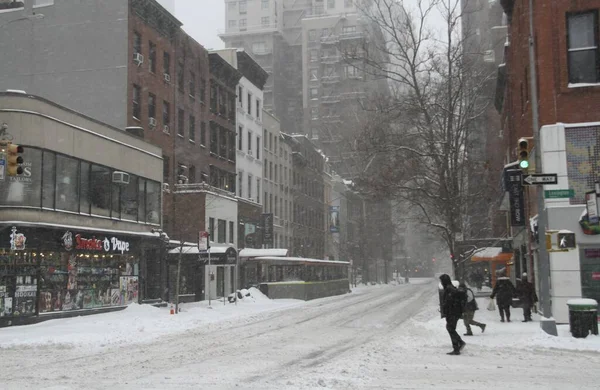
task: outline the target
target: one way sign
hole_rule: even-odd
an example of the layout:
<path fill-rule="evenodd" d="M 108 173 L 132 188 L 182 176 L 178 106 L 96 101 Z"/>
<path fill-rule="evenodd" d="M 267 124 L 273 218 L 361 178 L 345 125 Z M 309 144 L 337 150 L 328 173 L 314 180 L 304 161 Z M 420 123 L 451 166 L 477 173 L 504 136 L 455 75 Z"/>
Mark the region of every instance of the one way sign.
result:
<path fill-rule="evenodd" d="M 557 178 L 557 174 L 524 174 L 522 177 L 522 185 L 550 185 L 558 183 Z"/>

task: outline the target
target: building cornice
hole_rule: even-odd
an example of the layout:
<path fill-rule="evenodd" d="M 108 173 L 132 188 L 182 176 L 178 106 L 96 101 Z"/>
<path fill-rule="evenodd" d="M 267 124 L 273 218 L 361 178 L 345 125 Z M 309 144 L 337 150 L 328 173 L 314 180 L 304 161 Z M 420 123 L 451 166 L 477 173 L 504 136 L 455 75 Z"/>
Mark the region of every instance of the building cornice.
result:
<path fill-rule="evenodd" d="M 174 40 L 180 28 L 183 24 L 155 0 L 130 0 L 130 6 L 134 13 L 143 20 L 146 24 L 154 29 L 164 37 L 172 41 Z"/>

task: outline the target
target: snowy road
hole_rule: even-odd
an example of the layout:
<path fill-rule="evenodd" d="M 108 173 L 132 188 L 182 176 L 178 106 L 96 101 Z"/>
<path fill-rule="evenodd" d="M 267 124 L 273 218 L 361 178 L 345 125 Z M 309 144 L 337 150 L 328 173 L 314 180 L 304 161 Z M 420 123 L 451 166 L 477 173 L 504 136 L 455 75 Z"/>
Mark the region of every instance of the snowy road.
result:
<path fill-rule="evenodd" d="M 600 363 L 599 353 L 544 349 L 502 348 L 469 343 L 463 356 L 451 357 L 444 355 L 449 349 L 449 340 L 440 320 L 439 328 L 429 326 L 434 312 L 436 283 L 366 288 L 352 294 L 313 301 L 296 307 L 259 314 L 239 322 L 232 321 L 212 324 L 174 336 L 143 344 L 110 347 L 90 350 L 60 346 L 24 347 L 0 350 L 2 365 L 0 372 L 0 388 L 71 389 L 173 389 L 239 388 L 243 389 L 348 388 L 422 388 L 442 385 L 446 388 L 466 389 L 490 386 L 505 388 L 597 388 L 596 370 Z M 477 340 L 486 341 L 488 332 Z"/>

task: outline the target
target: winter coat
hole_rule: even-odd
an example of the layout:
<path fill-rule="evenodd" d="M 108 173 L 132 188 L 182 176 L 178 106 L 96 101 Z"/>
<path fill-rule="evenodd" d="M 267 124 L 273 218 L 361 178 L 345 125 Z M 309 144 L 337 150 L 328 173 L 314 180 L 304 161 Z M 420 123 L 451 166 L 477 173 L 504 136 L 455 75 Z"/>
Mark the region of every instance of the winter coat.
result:
<path fill-rule="evenodd" d="M 518 293 L 520 298 L 524 305 L 531 306 L 535 303 L 538 302 L 538 298 L 536 294 L 535 289 L 533 284 L 527 281 L 522 281 L 519 285 Z"/>
<path fill-rule="evenodd" d="M 492 294 L 490 297 L 491 298 L 497 297 L 496 298 L 498 305 L 509 305 L 512 303 L 512 299 L 515 293 L 515 288 L 514 286 L 508 277 L 501 277 L 497 279 L 496 284 L 493 289 Z"/>
<path fill-rule="evenodd" d="M 440 277 L 441 282 L 444 289 L 443 291 L 442 304 L 442 317 L 449 318 L 459 318 L 463 315 L 464 303 L 466 301 L 466 297 L 465 293 L 454 287 L 452 283 L 450 278 L 446 275 L 442 275 L 443 277 L 446 276 L 447 278 Z"/>
<path fill-rule="evenodd" d="M 470 288 L 465 288 L 467 289 L 460 289 L 463 290 L 466 296 L 466 302 L 464 310 L 464 312 L 473 312 L 477 310 L 478 310 L 478 305 L 473 292 Z"/>

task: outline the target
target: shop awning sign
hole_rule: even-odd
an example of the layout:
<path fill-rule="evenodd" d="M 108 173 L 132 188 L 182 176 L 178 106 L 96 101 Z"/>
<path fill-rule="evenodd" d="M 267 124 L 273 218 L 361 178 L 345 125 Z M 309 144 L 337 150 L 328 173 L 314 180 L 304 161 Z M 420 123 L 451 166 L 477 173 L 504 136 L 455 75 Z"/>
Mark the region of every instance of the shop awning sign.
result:
<path fill-rule="evenodd" d="M 75 237 L 73 241 L 73 234 L 68 230 L 62 237 L 62 243 L 64 248 L 68 251 L 73 250 L 71 249 L 90 251 L 101 251 L 109 253 L 112 252 L 119 252 L 122 254 L 130 251 L 130 243 L 115 237 L 106 237 L 102 240 L 93 236 L 90 238 L 86 238 L 80 234 L 75 234 Z"/>

